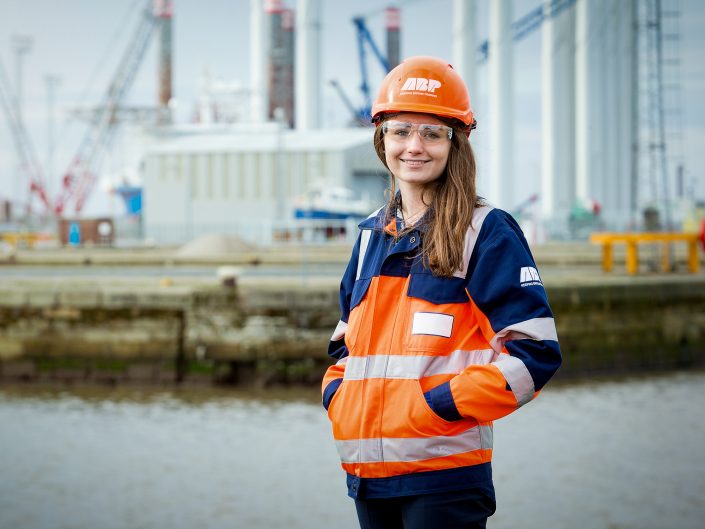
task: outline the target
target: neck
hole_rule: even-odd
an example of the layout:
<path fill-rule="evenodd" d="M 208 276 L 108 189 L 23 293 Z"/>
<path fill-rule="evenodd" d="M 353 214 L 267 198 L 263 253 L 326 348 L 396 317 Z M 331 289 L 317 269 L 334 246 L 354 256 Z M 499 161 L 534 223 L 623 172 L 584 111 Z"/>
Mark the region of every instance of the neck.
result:
<path fill-rule="evenodd" d="M 399 189 L 401 196 L 401 204 L 402 214 L 405 221 L 409 225 L 413 224 L 420 219 L 428 208 L 429 202 L 424 202 L 424 191 L 423 187 L 403 185 L 405 183 L 399 182 Z M 427 201 L 433 196 L 428 190 L 425 195 Z"/>

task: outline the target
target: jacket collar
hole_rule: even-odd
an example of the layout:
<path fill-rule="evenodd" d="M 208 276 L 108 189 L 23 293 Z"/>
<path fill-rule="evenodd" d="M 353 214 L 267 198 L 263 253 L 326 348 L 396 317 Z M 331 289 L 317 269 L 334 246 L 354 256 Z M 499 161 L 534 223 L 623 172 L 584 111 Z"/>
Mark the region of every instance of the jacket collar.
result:
<path fill-rule="evenodd" d="M 392 218 L 386 217 L 386 204 L 357 225 L 362 229 L 370 229 L 379 231 L 383 231 L 388 234 L 394 236 L 401 232 L 403 228 L 401 215 L 397 214 Z M 413 229 L 423 234 L 427 232 L 428 228 L 428 221 L 427 217 L 428 213 L 425 213 L 423 217 L 414 225 Z"/>

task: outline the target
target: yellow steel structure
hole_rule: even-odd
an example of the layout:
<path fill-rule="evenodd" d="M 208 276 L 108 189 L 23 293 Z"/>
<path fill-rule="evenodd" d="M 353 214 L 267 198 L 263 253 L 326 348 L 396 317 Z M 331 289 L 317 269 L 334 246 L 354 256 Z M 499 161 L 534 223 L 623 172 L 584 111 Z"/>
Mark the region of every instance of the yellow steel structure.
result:
<path fill-rule="evenodd" d="M 4 233 L 0 233 L 0 239 L 14 248 L 21 247 L 33 247 L 37 240 L 42 238 L 39 233 L 31 232 L 6 232 Z"/>
<path fill-rule="evenodd" d="M 637 273 L 639 264 L 638 255 L 638 243 L 661 243 L 660 263 L 662 272 L 667 272 L 671 270 L 670 255 L 670 243 L 682 241 L 687 243 L 688 251 L 688 268 L 691 273 L 697 273 L 699 269 L 699 260 L 697 246 L 699 237 L 697 233 L 669 232 L 617 233 L 604 232 L 598 232 L 590 234 L 590 242 L 602 245 L 602 262 L 603 270 L 608 272 L 613 270 L 613 245 L 620 243 L 626 244 L 626 265 L 628 274 L 633 275 Z"/>

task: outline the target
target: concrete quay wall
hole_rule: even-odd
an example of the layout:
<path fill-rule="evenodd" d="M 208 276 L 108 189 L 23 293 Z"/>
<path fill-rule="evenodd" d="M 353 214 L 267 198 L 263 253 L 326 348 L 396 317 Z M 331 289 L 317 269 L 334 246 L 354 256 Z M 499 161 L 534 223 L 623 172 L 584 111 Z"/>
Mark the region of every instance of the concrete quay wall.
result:
<path fill-rule="evenodd" d="M 245 278 L 230 288 L 213 279 L 185 279 L 167 282 L 148 278 L 112 281 L 40 278 L 0 284 L 0 380 L 130 383 L 218 382 L 227 383 L 316 383 L 329 362 L 326 353 L 327 342 L 339 318 L 337 279 Z M 585 278 L 563 276 L 558 280 L 545 279 L 566 361 L 560 375 L 566 376 L 705 365 L 705 275 L 611 276 L 600 274 Z"/>

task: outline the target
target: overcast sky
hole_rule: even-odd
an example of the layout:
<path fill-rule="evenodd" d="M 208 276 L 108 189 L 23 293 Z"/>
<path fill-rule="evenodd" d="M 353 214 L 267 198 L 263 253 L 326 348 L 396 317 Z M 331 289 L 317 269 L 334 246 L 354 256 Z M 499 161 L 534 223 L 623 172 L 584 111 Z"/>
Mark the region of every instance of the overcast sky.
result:
<path fill-rule="evenodd" d="M 10 44 L 13 35 L 31 35 L 34 45 L 23 61 L 23 98 L 25 119 L 41 161 L 47 162 L 48 129 L 47 74 L 61 78 L 56 91 L 56 149 L 51 180 L 54 188 L 76 149 L 86 125 L 66 119 L 66 108 L 98 103 L 135 28 L 139 9 L 144 0 L 0 0 L 0 60 L 13 83 L 16 76 L 16 60 Z M 247 85 L 249 73 L 249 0 L 174 0 L 174 93 L 178 120 L 185 121 L 190 117 L 197 97 L 199 76 L 207 69 L 213 77 L 238 80 Z M 336 78 L 360 104 L 358 87 L 360 78 L 355 29 L 351 21 L 354 14 L 368 14 L 367 21 L 377 42 L 384 47 L 382 3 L 377 0 L 335 1 L 323 0 L 322 62 L 324 87 L 320 112 L 326 125 L 342 126 L 348 118 L 346 109 L 326 81 Z M 682 59 L 684 156 L 687 178 L 696 183 L 696 195 L 705 197 L 705 0 L 682 0 L 683 55 Z M 540 34 L 539 30 L 515 46 L 515 74 L 516 164 L 522 171 L 521 196 L 527 196 L 540 190 L 540 150 L 541 88 Z M 412 0 L 402 3 L 402 55 L 436 55 L 452 61 L 452 0 Z M 0 197 L 26 196 L 26 184 L 15 177 L 17 160 L 4 113 L 0 113 Z M 156 47 L 152 42 L 127 102 L 144 105 L 156 102 Z M 486 67 L 480 67 L 478 94 L 472 94 L 481 125 L 485 96 Z M 487 37 L 487 0 L 478 0 L 478 29 L 481 40 Z M 515 20 L 540 4 L 539 0 L 515 0 Z M 384 73 L 371 55 L 367 56 L 372 86 L 376 87 Z M 487 157 L 485 138 L 479 130 L 476 140 L 481 174 Z M 105 208 L 106 201 L 98 187 L 86 211 L 95 212 Z M 120 142 L 108 160 L 107 172 L 116 171 L 121 163 Z M 285 1 L 292 8 L 296 0 Z"/>

